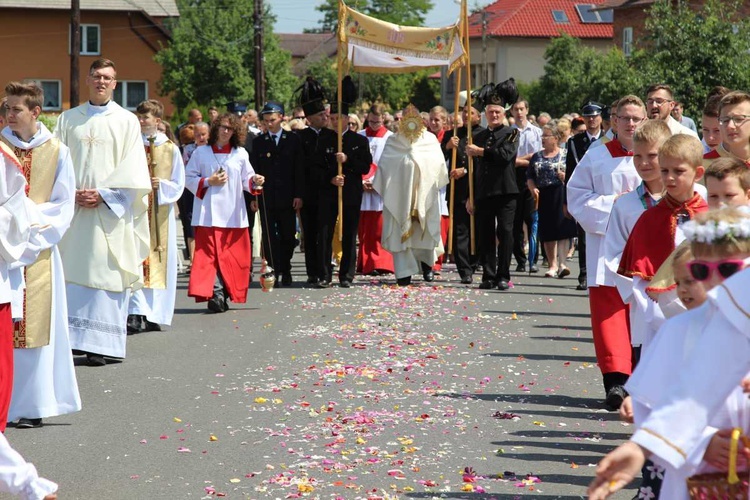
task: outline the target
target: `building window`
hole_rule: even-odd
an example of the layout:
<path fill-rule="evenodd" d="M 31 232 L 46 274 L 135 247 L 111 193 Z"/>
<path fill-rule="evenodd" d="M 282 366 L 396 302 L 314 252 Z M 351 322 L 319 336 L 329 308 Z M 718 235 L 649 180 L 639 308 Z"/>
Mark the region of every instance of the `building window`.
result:
<path fill-rule="evenodd" d="M 613 9 L 594 10 L 597 6 L 594 4 L 576 4 L 575 7 L 582 23 L 588 23 L 597 24 L 602 23 L 609 24 L 613 23 Z"/>
<path fill-rule="evenodd" d="M 101 55 L 101 46 L 100 25 L 96 24 L 80 24 L 81 36 L 80 55 L 87 56 L 94 56 Z M 69 34 L 72 40 L 72 27 Z"/>
<path fill-rule="evenodd" d="M 565 11 L 559 10 L 553 10 L 552 13 L 553 20 L 557 23 L 569 23 L 569 20 Z"/>
<path fill-rule="evenodd" d="M 61 80 L 48 80 L 38 79 L 36 80 L 31 80 L 42 88 L 44 95 L 44 99 L 42 109 L 44 111 L 59 111 L 62 109 L 61 92 Z"/>
<path fill-rule="evenodd" d="M 622 34 L 622 49 L 625 56 L 628 57 L 632 54 L 633 46 L 633 27 L 624 27 Z"/>
<path fill-rule="evenodd" d="M 147 83 L 146 81 L 118 81 L 113 95 L 113 99 L 124 108 L 131 110 L 135 110 L 139 103 L 147 99 L 148 94 Z"/>

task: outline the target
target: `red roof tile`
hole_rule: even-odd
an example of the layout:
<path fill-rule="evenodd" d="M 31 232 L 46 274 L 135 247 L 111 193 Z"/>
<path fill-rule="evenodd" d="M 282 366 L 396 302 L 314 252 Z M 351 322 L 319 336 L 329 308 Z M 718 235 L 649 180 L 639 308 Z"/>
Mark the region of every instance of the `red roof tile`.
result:
<path fill-rule="evenodd" d="M 605 0 L 498 0 L 484 9 L 487 13 L 487 32 L 488 36 L 513 37 L 548 38 L 559 36 L 561 31 L 578 38 L 613 39 L 613 27 L 611 23 L 582 23 L 576 8 L 576 4 L 601 4 Z M 481 37 L 482 25 L 482 12 L 470 15 L 470 38 Z M 557 23 L 553 18 L 552 11 L 564 11 L 568 19 L 568 23 Z"/>

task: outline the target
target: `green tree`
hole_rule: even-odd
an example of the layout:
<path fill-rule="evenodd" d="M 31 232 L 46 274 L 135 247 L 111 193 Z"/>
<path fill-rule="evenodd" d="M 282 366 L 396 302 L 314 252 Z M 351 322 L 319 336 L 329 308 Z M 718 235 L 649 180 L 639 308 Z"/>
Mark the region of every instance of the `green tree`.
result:
<path fill-rule="evenodd" d="M 577 111 L 586 100 L 595 100 L 604 104 L 608 104 L 617 98 L 630 93 L 640 94 L 643 86 L 641 77 L 629 64 L 622 52 L 615 48 L 605 53 L 583 45 L 580 40 L 563 33 L 559 38 L 552 39 L 545 52 L 545 73 L 539 81 L 522 87 L 525 91 L 529 92 L 528 99 L 535 112 L 545 111 L 556 117 L 569 112 Z"/>
<path fill-rule="evenodd" d="M 346 4 L 358 11 L 384 21 L 407 26 L 420 26 L 424 25 L 427 13 L 433 8 L 432 0 L 348 0 Z M 318 27 L 306 29 L 305 32 L 331 32 L 336 29 L 338 21 L 338 0 L 327 0 L 315 9 L 324 15 Z"/>
<path fill-rule="evenodd" d="M 163 69 L 160 91 L 162 95 L 172 94 L 172 99 L 177 108 L 185 108 L 193 103 L 222 105 L 231 100 L 243 100 L 252 101 L 254 97 L 253 8 L 253 0 L 177 0 L 181 16 L 172 27 L 172 42 L 156 55 L 156 61 L 162 65 Z M 296 80 L 290 72 L 290 54 L 280 49 L 278 39 L 272 32 L 274 18 L 267 8 L 264 18 L 264 49 L 267 98 L 289 102 Z"/>
<path fill-rule="evenodd" d="M 722 85 L 734 89 L 750 90 L 750 21 L 740 14 L 741 0 L 706 0 L 701 8 L 692 8 L 685 2 L 659 0 L 650 7 L 645 25 L 648 35 L 635 44 L 638 50 L 632 59 L 632 65 L 644 75 L 646 83 L 667 83 L 673 87 L 676 99 L 685 102 L 685 115 L 700 116 L 707 92 L 715 85 Z"/>

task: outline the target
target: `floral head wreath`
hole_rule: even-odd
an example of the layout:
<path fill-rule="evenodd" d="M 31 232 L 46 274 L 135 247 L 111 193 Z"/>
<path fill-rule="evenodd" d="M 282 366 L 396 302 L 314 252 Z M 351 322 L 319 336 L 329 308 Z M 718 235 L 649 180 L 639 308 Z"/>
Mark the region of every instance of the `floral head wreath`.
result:
<path fill-rule="evenodd" d="M 687 222 L 681 226 L 687 240 L 691 242 L 705 243 L 706 244 L 728 242 L 736 242 L 742 240 L 750 240 L 750 213 L 747 216 L 738 221 L 730 223 L 725 221 L 714 221 L 712 220 L 702 223 L 692 220 Z"/>

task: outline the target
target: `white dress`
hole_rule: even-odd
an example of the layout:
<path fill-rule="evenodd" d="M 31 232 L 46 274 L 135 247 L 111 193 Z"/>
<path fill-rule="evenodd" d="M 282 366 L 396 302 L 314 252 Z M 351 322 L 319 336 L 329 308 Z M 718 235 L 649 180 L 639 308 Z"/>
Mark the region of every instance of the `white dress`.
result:
<path fill-rule="evenodd" d="M 41 251 L 51 249 L 52 313 L 50 317 L 50 343 L 44 347 L 14 349 L 14 384 L 8 420 L 13 421 L 19 418 L 44 418 L 80 411 L 81 404 L 69 341 L 64 273 L 61 259 L 57 244 L 69 226 L 73 213 L 75 186 L 73 169 L 68 148 L 61 144 L 56 166 L 55 179 L 49 201 L 41 204 L 28 203 L 30 222 L 41 227 L 30 236 L 29 245 L 18 263 L 12 265 L 12 274 L 18 276 L 21 282 L 23 277 L 23 265 L 34 263 Z M 21 141 L 7 127 L 1 132 L 14 146 L 24 149 L 32 149 L 43 144 L 53 137 L 45 126 L 40 123 L 38 133 L 28 142 Z M 23 288 L 15 290 L 23 305 Z"/>
<path fill-rule="evenodd" d="M 171 325 L 175 307 L 177 276 L 177 230 L 174 212 L 174 205 L 180 197 L 183 191 L 185 183 L 185 170 L 179 148 L 175 146 L 173 152 L 172 170 L 170 179 L 161 179 L 158 191 L 158 202 L 160 206 L 169 211 L 168 220 L 167 265 L 166 289 L 143 288 L 136 290 L 131 294 L 128 314 L 145 315 L 148 321 L 162 325 Z M 155 142 L 155 146 L 160 146 L 168 140 L 165 134 L 157 133 Z M 148 145 L 148 138 L 144 136 L 144 145 Z"/>

